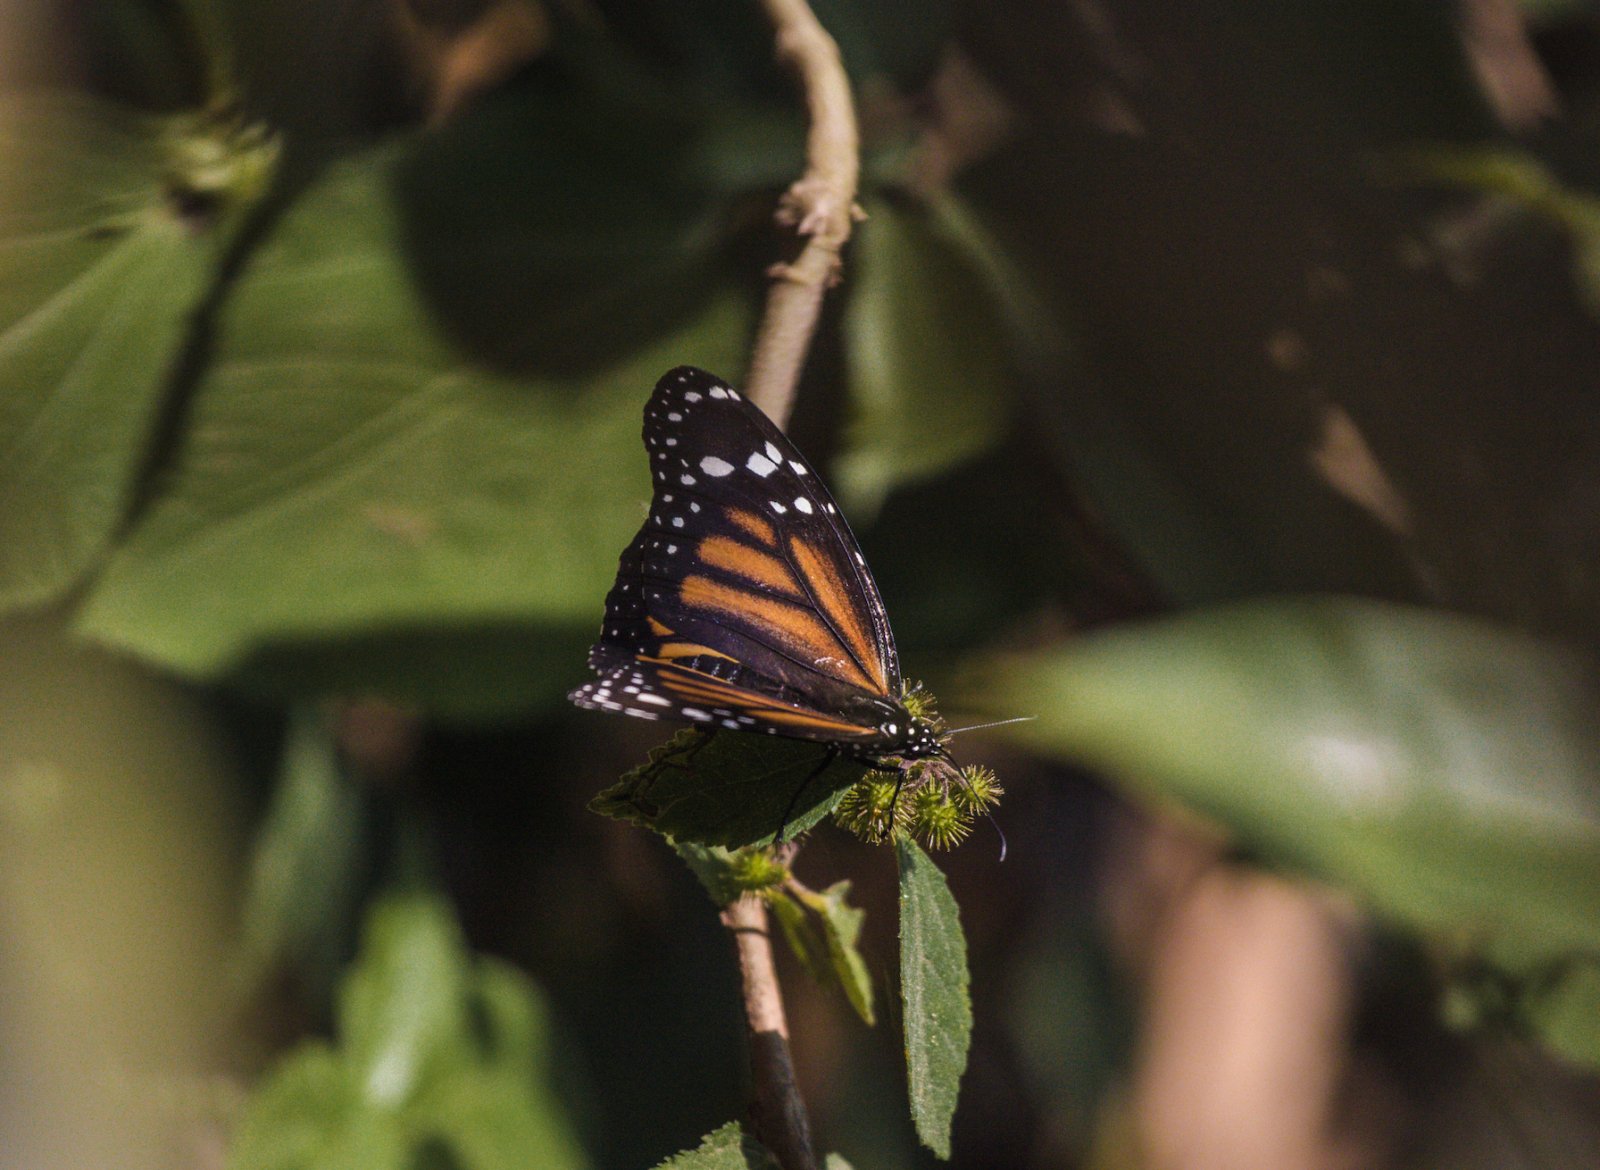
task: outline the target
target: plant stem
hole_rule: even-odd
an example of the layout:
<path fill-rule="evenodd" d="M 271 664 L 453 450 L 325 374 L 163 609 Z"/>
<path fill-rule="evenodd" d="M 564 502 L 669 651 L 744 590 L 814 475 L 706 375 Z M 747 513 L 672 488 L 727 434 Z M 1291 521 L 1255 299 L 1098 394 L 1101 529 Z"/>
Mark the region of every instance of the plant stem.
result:
<path fill-rule="evenodd" d="M 747 396 L 781 427 L 787 425 L 799 377 L 819 317 L 824 291 L 838 280 L 843 247 L 860 212 L 855 203 L 859 174 L 859 135 L 850 86 L 836 44 L 803 0 L 760 0 L 774 26 L 777 56 L 798 75 L 808 107 L 807 168 L 781 199 L 776 218 L 807 241 L 795 261 L 774 265 L 769 272 L 773 279 L 745 385 Z"/>
<path fill-rule="evenodd" d="M 806 1107 L 797 1087 L 790 1049 L 785 1011 L 775 969 L 766 905 L 758 896 L 748 894 L 723 909 L 721 916 L 734 941 L 740 963 L 755 1098 L 751 1108 L 757 1137 L 776 1158 L 783 1170 L 817 1170 Z"/>
<path fill-rule="evenodd" d="M 774 265 L 768 274 L 773 278 L 745 384 L 745 394 L 782 429 L 790 417 L 800 373 L 819 318 L 823 294 L 838 278 L 843 247 L 860 212 L 855 203 L 859 174 L 859 136 L 850 86 L 837 46 L 803 0 L 760 0 L 774 26 L 777 57 L 797 73 L 808 107 L 807 168 L 781 199 L 776 219 L 807 241 L 794 262 Z M 767 907 L 759 897 L 747 895 L 722 909 L 722 920 L 734 940 L 740 964 L 754 1094 L 751 1110 L 757 1136 L 785 1170 L 817 1170 L 807 1111 L 796 1082 L 782 995 L 774 964 Z M 785 865 L 794 856 L 792 843 L 780 854 Z"/>

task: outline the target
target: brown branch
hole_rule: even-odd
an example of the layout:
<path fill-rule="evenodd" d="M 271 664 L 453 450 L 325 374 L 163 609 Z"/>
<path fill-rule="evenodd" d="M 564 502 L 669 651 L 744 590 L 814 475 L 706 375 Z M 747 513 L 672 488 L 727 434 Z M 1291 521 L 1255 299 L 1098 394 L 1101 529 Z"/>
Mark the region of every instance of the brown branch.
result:
<path fill-rule="evenodd" d="M 757 1136 L 785 1170 L 818 1170 L 807 1113 L 797 1085 L 788 1040 L 788 1029 L 782 996 L 776 974 L 766 906 L 759 897 L 747 894 L 723 909 L 722 920 L 734 940 L 740 965 L 754 1088 L 752 1111 Z"/>
<path fill-rule="evenodd" d="M 797 383 L 818 319 L 825 290 L 838 281 L 841 252 L 860 213 L 855 203 L 859 176 L 859 136 L 850 86 L 835 43 L 803 0 L 760 0 L 774 26 L 777 56 L 798 74 L 808 106 L 807 169 L 781 199 L 776 219 L 807 240 L 800 254 L 792 263 L 778 264 L 769 271 L 773 279 L 745 385 L 747 396 L 781 427 L 785 426 L 792 410 Z"/>
<path fill-rule="evenodd" d="M 798 74 L 808 108 L 807 169 L 781 199 L 776 218 L 807 241 L 793 263 L 775 265 L 768 274 L 773 278 L 745 384 L 745 394 L 782 429 L 790 417 L 801 370 L 816 327 L 825 290 L 838 281 L 842 250 L 860 213 L 855 201 L 859 177 L 859 136 L 850 86 L 836 45 L 803 0 L 760 0 L 774 26 L 777 56 Z M 774 964 L 767 908 L 762 899 L 748 894 L 722 910 L 722 920 L 734 940 L 740 964 L 754 1094 L 751 1110 L 757 1136 L 785 1170 L 818 1170 L 807 1111 L 796 1081 L 782 996 Z M 785 866 L 795 851 L 792 842 L 778 852 Z"/>

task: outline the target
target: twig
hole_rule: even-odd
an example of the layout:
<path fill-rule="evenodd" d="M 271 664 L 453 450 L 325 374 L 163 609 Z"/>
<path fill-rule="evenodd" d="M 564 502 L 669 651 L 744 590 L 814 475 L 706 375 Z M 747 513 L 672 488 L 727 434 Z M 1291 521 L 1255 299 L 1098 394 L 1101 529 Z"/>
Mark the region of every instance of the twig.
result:
<path fill-rule="evenodd" d="M 841 251 L 860 212 L 855 203 L 859 176 L 859 136 L 850 86 L 836 45 L 803 0 L 760 0 L 774 26 L 777 56 L 798 74 L 808 106 L 807 167 L 803 176 L 790 187 L 778 206 L 778 222 L 793 227 L 807 242 L 794 262 L 775 265 L 769 272 L 773 279 L 745 385 L 747 396 L 782 428 L 788 422 L 802 365 L 819 317 L 824 291 L 838 280 Z"/>
<path fill-rule="evenodd" d="M 754 1087 L 753 1117 L 758 1137 L 784 1170 L 818 1170 L 805 1106 L 797 1086 L 789 1045 L 786 1016 L 775 969 L 766 907 L 759 897 L 747 894 L 722 910 L 722 921 L 733 937 L 740 964 Z"/>
<path fill-rule="evenodd" d="M 798 74 L 808 108 L 807 169 L 781 199 L 776 218 L 807 241 L 794 262 L 775 265 L 768 273 L 773 279 L 744 387 L 747 396 L 782 429 L 790 417 L 800 372 L 819 318 L 823 294 L 839 277 L 842 250 L 860 213 L 855 201 L 859 177 L 859 137 L 850 85 L 837 46 L 803 0 L 760 0 L 774 26 L 777 56 Z M 733 937 L 740 962 L 754 1094 L 752 1114 L 758 1136 L 784 1170 L 818 1170 L 806 1108 L 796 1082 L 782 995 L 775 970 L 766 905 L 749 894 L 723 909 L 722 921 Z M 779 856 L 786 865 L 794 852 L 790 843 Z"/>

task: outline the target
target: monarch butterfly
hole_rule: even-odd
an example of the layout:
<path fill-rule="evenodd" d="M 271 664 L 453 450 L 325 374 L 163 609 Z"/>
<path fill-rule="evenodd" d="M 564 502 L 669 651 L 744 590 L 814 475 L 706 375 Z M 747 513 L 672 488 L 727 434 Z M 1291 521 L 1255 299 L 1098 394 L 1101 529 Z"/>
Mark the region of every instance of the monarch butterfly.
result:
<path fill-rule="evenodd" d="M 947 757 L 941 726 L 910 709 L 895 645 L 877 587 L 849 527 L 817 475 L 780 430 L 732 387 L 702 370 L 682 365 L 662 377 L 645 407 L 643 434 L 653 475 L 653 499 L 643 527 L 621 555 L 616 581 L 607 598 L 601 635 L 587 663 L 600 677 L 569 693 L 576 705 L 648 719 L 679 719 L 702 726 L 817 741 L 864 764 Z"/>

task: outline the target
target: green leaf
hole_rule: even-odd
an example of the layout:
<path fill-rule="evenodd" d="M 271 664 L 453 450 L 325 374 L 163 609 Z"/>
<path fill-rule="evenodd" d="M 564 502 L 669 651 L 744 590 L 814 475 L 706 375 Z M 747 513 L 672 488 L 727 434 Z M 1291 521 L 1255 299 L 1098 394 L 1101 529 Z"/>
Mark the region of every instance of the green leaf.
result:
<path fill-rule="evenodd" d="M 729 1122 L 705 1137 L 696 1149 L 683 1152 L 659 1164 L 656 1170 L 779 1170 L 776 1160 L 735 1122 Z"/>
<path fill-rule="evenodd" d="M 244 901 L 238 959 L 241 983 L 258 988 L 285 967 L 296 969 L 313 987 L 327 992 L 351 929 L 358 886 L 366 852 L 360 790 L 343 775 L 332 738 L 320 711 L 301 707 L 291 718 L 274 791 L 255 843 Z"/>
<path fill-rule="evenodd" d="M 431 895 L 389 895 L 373 906 L 364 934 L 361 961 L 341 990 L 339 1018 L 341 1041 L 365 1097 L 374 1104 L 394 1108 L 411 1099 L 424 1076 L 455 1050 L 469 1030 L 466 1003 L 468 973 L 462 938 L 449 907 Z"/>
<path fill-rule="evenodd" d="M 961 1078 L 966 1066 L 972 1027 L 966 948 L 955 902 L 939 869 L 913 841 L 903 835 L 895 840 L 900 875 L 901 981 L 911 1113 L 919 1139 L 940 1158 L 950 1157 L 950 1134 Z"/>
<path fill-rule="evenodd" d="M 1600 960 L 1592 955 L 1577 959 L 1548 986 L 1535 992 L 1523 1006 L 1522 1017 L 1534 1033 L 1547 1048 L 1568 1060 L 1592 1069 L 1600 1069 Z"/>
<path fill-rule="evenodd" d="M 447 1146 L 461 1170 L 522 1170 L 533 1162 L 543 1170 L 577 1170 L 587 1164 L 542 1074 L 548 1051 L 545 1023 L 535 990 L 522 973 L 504 963 L 483 959 L 475 973 L 473 1001 L 481 1028 L 479 1061 L 428 1082 L 406 1112 L 412 1131 Z"/>
<path fill-rule="evenodd" d="M 806 906 L 817 914 L 822 925 L 829 960 L 833 973 L 850 1004 L 869 1027 L 875 1023 L 872 982 L 857 945 L 865 917 L 865 911 L 850 906 L 847 901 L 851 885 L 849 881 L 841 881 L 816 894 L 804 896 Z"/>
<path fill-rule="evenodd" d="M 77 582 L 103 551 L 127 507 L 175 361 L 228 233 L 218 229 L 257 194 L 273 158 L 270 145 L 197 118 L 140 118 L 94 99 L 64 93 L 0 98 L 0 254 L 0 609 L 56 598 Z M 204 201 L 205 216 L 189 214 Z"/>
<path fill-rule="evenodd" d="M 650 491 L 639 433 L 641 404 L 661 372 L 684 360 L 731 373 L 742 363 L 750 314 L 744 292 L 723 287 L 707 264 L 716 205 L 696 197 L 657 118 L 611 140 L 615 119 L 566 116 L 519 96 L 435 135 L 355 157 L 330 168 L 277 222 L 220 312 L 213 364 L 198 387 L 183 448 L 162 494 L 108 565 L 79 619 L 82 631 L 184 673 L 209 678 L 240 670 L 256 685 L 293 693 L 364 690 L 470 717 L 559 700 L 578 675 L 621 549 L 637 526 Z"/>
<path fill-rule="evenodd" d="M 1012 733 L 1051 756 L 1077 761 L 1218 818 L 1264 855 L 1347 885 L 1382 911 L 1416 927 L 1485 939 L 1498 959 L 1520 968 L 1600 946 L 1600 696 L 1587 664 L 1547 644 L 1496 626 L 1425 609 L 1337 598 L 1297 598 L 1250 603 L 1111 631 L 1044 654 L 1013 660 L 990 674 L 983 700 L 995 709 L 1039 714 Z"/>
<path fill-rule="evenodd" d="M 824 1170 L 852 1170 L 851 1164 L 845 1160 L 842 1156 L 836 1153 L 830 1153 L 825 1156 L 824 1163 Z"/>
<path fill-rule="evenodd" d="M 780 828 L 791 838 L 825 817 L 841 793 L 865 775 L 865 767 L 840 756 L 818 773 L 826 752 L 817 745 L 779 737 L 718 731 L 709 741 L 682 738 L 652 753 L 652 762 L 635 769 L 591 801 L 590 808 L 597 813 L 641 825 L 681 841 L 734 847 L 770 843 Z"/>
<path fill-rule="evenodd" d="M 674 841 L 673 848 L 686 863 L 718 907 L 726 906 L 739 898 L 744 892 L 737 880 L 732 865 L 735 852 L 718 846 L 705 846 L 690 842 Z"/>
<path fill-rule="evenodd" d="M 410 1164 L 403 1125 L 395 1115 L 365 1102 L 339 1057 L 323 1045 L 306 1046 L 285 1060 L 256 1092 L 234 1134 L 226 1163 L 229 1170 L 409 1170 Z"/>
<path fill-rule="evenodd" d="M 835 485 L 853 513 L 876 510 L 890 488 L 933 476 L 990 448 L 1002 433 L 1009 408 L 1005 328 L 985 280 L 932 214 L 889 202 L 872 203 L 868 220 L 859 229 L 852 261 L 852 288 L 844 318 L 852 415 L 834 471 Z"/>
<path fill-rule="evenodd" d="M 470 959 L 448 906 L 434 895 L 418 892 L 387 895 L 372 910 L 360 958 L 342 990 L 338 1046 L 311 1041 L 288 1055 L 265 1080 L 245 1110 L 228 1163 L 230 1170 L 413 1170 L 417 1166 L 444 1164 L 467 1170 L 508 1170 L 533 1165 L 558 1170 L 581 1170 L 587 1163 L 546 1080 L 552 1046 L 538 993 L 525 976 L 501 962 Z"/>
<path fill-rule="evenodd" d="M 791 949 L 813 979 L 824 986 L 831 978 L 831 968 L 823 959 L 829 948 L 813 926 L 804 906 L 787 892 L 779 890 L 773 893 L 768 900 L 769 907 L 777 920 Z"/>

